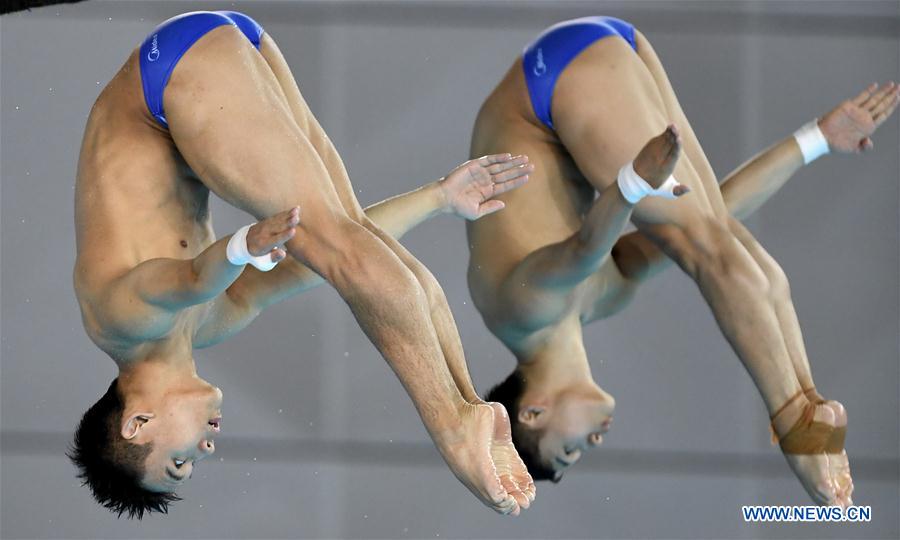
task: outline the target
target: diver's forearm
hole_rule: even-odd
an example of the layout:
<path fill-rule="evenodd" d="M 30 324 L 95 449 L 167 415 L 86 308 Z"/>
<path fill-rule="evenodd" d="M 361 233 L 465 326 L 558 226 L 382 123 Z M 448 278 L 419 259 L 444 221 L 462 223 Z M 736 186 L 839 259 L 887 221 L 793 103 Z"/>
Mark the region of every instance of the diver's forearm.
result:
<path fill-rule="evenodd" d="M 420 224 L 436 216 L 447 212 L 449 208 L 445 196 L 441 193 L 439 180 L 425 185 L 412 191 L 390 198 L 370 206 L 365 209 L 366 216 L 383 230 L 393 237 L 398 239 Z"/>
<path fill-rule="evenodd" d="M 753 157 L 727 176 L 721 183 L 721 192 L 728 211 L 737 218 L 742 220 L 753 214 L 757 210 L 785 185 L 788 180 L 804 165 L 803 156 L 794 137 L 788 137 Z"/>

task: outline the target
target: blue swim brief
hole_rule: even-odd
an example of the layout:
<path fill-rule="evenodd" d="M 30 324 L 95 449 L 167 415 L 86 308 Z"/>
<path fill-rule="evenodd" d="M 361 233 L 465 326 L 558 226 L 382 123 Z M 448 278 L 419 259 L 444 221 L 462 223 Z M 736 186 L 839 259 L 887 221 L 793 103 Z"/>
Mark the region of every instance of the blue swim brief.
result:
<path fill-rule="evenodd" d="M 258 50 L 264 29 L 249 16 L 233 11 L 196 11 L 182 14 L 169 19 L 157 26 L 140 46 L 140 69 L 145 100 L 150 112 L 163 127 L 169 128 L 163 109 L 163 92 L 174 68 L 182 56 L 196 41 L 215 28 L 224 25 L 232 25 L 237 27 Z"/>
<path fill-rule="evenodd" d="M 558 78 L 570 62 L 581 52 L 595 42 L 608 36 L 617 36 L 626 40 L 636 52 L 635 29 L 631 24 L 613 17 L 591 16 L 560 22 L 548 28 L 531 43 L 525 47 L 523 54 L 523 70 L 534 112 L 539 120 L 552 130 L 551 105 L 553 91 Z"/>

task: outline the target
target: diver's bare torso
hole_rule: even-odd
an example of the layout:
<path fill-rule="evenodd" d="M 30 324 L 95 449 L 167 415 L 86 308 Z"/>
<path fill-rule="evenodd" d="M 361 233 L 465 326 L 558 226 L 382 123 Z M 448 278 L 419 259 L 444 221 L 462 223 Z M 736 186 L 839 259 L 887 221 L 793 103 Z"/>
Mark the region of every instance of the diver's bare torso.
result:
<path fill-rule="evenodd" d="M 542 247 L 565 240 L 581 228 L 583 215 L 594 201 L 597 192 L 584 177 L 556 135 L 541 124 L 533 113 L 519 57 L 484 103 L 477 117 L 470 154 L 475 155 L 502 151 L 528 155 L 535 168 L 528 185 L 500 196 L 507 206 L 503 211 L 467 224 L 470 258 L 468 276 L 471 295 L 487 326 L 512 350 L 518 352 L 539 346 L 559 328 L 586 323 L 615 313 L 623 302 L 623 278 L 610 257 L 591 278 L 579 284 L 567 297 L 564 305 L 546 309 L 528 283 L 511 284 L 507 281 L 516 266 L 531 253 Z M 522 315 L 525 311 L 529 320 L 523 323 Z"/>
<path fill-rule="evenodd" d="M 143 261 L 161 257 L 183 259 L 195 257 L 216 240 L 208 210 L 208 191 L 184 161 L 166 130 L 160 127 L 145 106 L 136 50 L 96 100 L 89 117 L 80 154 L 75 195 L 76 211 L 77 257 L 74 274 L 75 289 L 87 333 L 98 346 L 120 363 L 134 357 L 165 356 L 173 347 L 190 351 L 190 339 L 210 304 L 200 304 L 170 315 L 160 312 L 160 325 L 173 327 L 165 338 L 147 342 L 128 335 L 127 329 L 104 317 L 104 306 L 110 284 Z"/>

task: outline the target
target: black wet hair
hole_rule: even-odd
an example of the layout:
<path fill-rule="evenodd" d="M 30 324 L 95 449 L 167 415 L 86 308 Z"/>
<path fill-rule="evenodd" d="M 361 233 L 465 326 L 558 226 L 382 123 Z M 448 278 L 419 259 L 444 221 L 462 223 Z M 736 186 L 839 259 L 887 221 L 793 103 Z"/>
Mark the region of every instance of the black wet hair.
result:
<path fill-rule="evenodd" d="M 66 454 L 78 469 L 77 477 L 82 480 L 82 484 L 89 487 L 96 501 L 120 517 L 124 514 L 130 519 L 142 519 L 145 513 L 149 514 L 153 512 L 168 513 L 168 504 L 181 499 L 173 493 L 155 492 L 144 488 L 140 483 L 145 471 L 145 460 L 152 450 L 152 443 L 135 444 L 122 437 L 119 432 L 124 408 L 124 401 L 118 389 L 117 378 L 112 381 L 107 391 L 82 417 L 75 432 L 73 443 Z"/>
<path fill-rule="evenodd" d="M 489 390 L 486 396 L 486 401 L 501 403 L 506 408 L 510 420 L 512 439 L 516 449 L 528 470 L 534 481 L 548 480 L 558 483 L 560 476 L 540 459 L 539 442 L 543 435 L 543 430 L 534 429 L 527 426 L 519 421 L 519 403 L 525 388 L 525 378 L 517 368 L 506 379 Z"/>

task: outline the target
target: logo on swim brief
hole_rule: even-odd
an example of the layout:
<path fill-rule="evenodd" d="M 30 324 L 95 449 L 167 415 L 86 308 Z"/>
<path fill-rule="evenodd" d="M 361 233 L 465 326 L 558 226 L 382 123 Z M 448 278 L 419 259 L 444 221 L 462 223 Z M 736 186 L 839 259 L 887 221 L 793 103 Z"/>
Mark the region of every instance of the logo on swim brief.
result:
<path fill-rule="evenodd" d="M 536 63 L 533 69 L 534 74 L 539 77 L 546 73 L 547 67 L 543 59 L 542 49 L 538 48 L 537 52 L 537 56 Z"/>
<path fill-rule="evenodd" d="M 147 55 L 148 61 L 153 62 L 157 60 L 160 55 L 160 51 L 158 47 L 158 34 L 154 34 L 152 37 L 150 50 Z"/>

